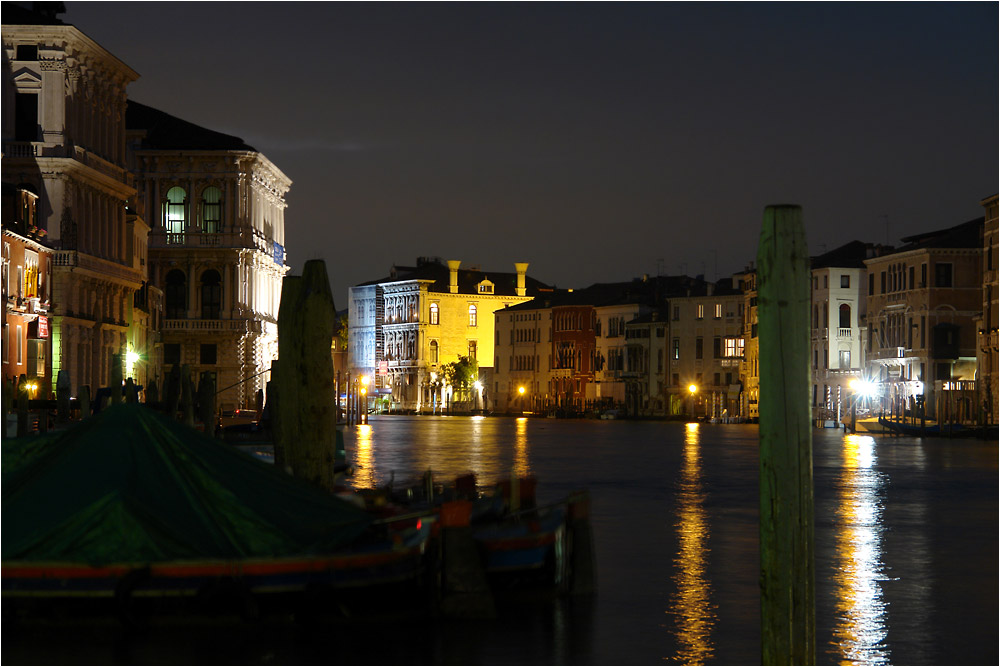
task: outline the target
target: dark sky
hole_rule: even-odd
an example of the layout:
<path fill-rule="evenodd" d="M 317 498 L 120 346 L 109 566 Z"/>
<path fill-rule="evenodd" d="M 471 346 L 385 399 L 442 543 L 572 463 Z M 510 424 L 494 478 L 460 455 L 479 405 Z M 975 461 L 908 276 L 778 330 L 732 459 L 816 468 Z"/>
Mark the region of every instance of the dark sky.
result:
<path fill-rule="evenodd" d="M 763 208 L 772 203 L 802 204 L 813 254 L 856 239 L 880 242 L 964 222 L 983 213 L 978 201 L 998 190 L 998 3 L 426 4 L 68 2 L 64 20 L 75 25 L 141 74 L 129 97 L 205 127 L 239 136 L 263 152 L 294 181 L 287 199 L 286 246 L 293 273 L 309 258 L 326 258 L 338 307 L 345 307 L 347 286 L 386 275 L 392 264 L 412 264 L 418 255 L 438 256 L 495 271 L 512 271 L 514 261 L 528 261 L 532 277 L 566 288 L 629 279 L 645 273 L 727 275 L 755 258 Z"/>

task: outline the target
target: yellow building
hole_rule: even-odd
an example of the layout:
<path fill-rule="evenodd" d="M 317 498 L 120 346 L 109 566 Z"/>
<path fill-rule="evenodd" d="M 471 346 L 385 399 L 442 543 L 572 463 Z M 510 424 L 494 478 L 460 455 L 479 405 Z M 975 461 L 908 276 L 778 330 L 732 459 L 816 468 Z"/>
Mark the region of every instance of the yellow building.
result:
<path fill-rule="evenodd" d="M 551 288 L 526 276 L 528 263 L 515 263 L 515 273 L 481 271 L 478 267 L 463 269 L 459 260 L 444 262 L 436 258 L 420 258 L 413 267 L 394 266 L 388 277 L 349 288 L 349 367 L 352 377 L 366 375 L 374 377 L 374 395 L 391 397 L 392 411 L 431 412 L 450 407 L 454 400 L 468 401 L 461 409 L 483 408 L 492 373 L 495 340 L 493 312 L 523 302 Z M 444 366 L 466 356 L 478 362 L 481 387 L 474 396 L 457 396 L 455 387 L 446 386 L 442 373 Z"/>

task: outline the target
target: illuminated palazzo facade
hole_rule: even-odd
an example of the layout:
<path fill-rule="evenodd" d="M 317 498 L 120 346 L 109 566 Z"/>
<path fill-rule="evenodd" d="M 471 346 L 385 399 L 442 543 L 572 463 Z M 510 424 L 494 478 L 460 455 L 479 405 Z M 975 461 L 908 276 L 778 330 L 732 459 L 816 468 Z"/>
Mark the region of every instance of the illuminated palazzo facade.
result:
<path fill-rule="evenodd" d="M 108 383 L 112 354 L 126 354 L 134 321 L 135 294 L 144 284 L 144 272 L 133 260 L 132 227 L 127 219 L 126 206 L 135 193 L 125 162 L 125 124 L 126 86 L 139 75 L 73 26 L 63 24 L 53 14 L 41 16 L 15 6 L 5 6 L 3 32 L 5 63 L 3 98 L 3 177 L 5 196 L 10 192 L 17 199 L 34 198 L 32 236 L 51 250 L 52 281 L 48 311 L 52 318 L 48 330 L 49 342 L 34 345 L 35 365 L 48 376 L 46 392 L 60 371 L 69 371 L 74 396 L 83 384 L 94 390 Z M 31 248 L 39 261 L 49 262 L 45 252 Z M 42 308 L 45 301 L 40 294 L 34 308 Z M 43 340 L 36 328 L 36 341 Z"/>
<path fill-rule="evenodd" d="M 478 268 L 461 269 L 461 261 L 451 260 L 446 263 L 436 258 L 420 258 L 414 267 L 393 267 L 388 277 L 350 288 L 348 304 L 349 320 L 349 368 L 353 377 L 365 375 L 374 378 L 372 394 L 391 397 L 392 410 L 423 412 L 439 411 L 461 399 L 461 409 L 483 408 L 484 401 L 493 404 L 490 395 L 495 343 L 494 312 L 505 307 L 528 301 L 548 287 L 526 275 L 528 263 L 515 263 L 515 273 L 482 271 Z M 460 356 L 477 360 L 482 387 L 474 396 L 457 394 L 456 388 L 446 385 L 443 373 L 444 365 L 459 361 Z"/>
<path fill-rule="evenodd" d="M 917 403 L 923 399 L 926 418 L 942 421 L 974 419 L 976 414 L 975 393 L 977 334 L 976 326 L 982 307 L 982 241 L 983 219 L 979 218 L 957 226 L 901 239 L 905 244 L 894 252 L 865 261 L 868 276 L 867 295 L 869 370 L 872 380 L 878 384 L 879 407 L 888 414 L 916 413 Z"/>
<path fill-rule="evenodd" d="M 282 279 L 287 272 L 284 231 L 285 197 L 292 182 L 268 158 L 238 138 L 202 128 L 131 100 L 128 107 L 128 143 L 130 167 L 136 175 L 138 193 L 150 218 L 149 249 L 149 282 L 163 297 L 162 356 L 148 360 L 167 374 L 174 365 L 188 365 L 197 380 L 202 372 L 215 373 L 219 410 L 253 406 L 257 391 L 265 388 L 272 359 L 277 358 L 277 321 Z"/>

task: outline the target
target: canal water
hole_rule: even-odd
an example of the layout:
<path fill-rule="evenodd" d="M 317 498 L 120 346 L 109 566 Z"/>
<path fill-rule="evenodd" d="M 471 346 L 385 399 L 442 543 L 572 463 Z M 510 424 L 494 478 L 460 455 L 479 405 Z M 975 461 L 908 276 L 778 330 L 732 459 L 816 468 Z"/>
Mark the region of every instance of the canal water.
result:
<path fill-rule="evenodd" d="M 586 420 L 381 416 L 345 432 L 348 455 L 356 471 L 352 481 L 359 489 L 414 480 L 429 468 L 440 481 L 474 471 L 483 486 L 515 474 L 537 476 L 539 502 L 557 501 L 576 489 L 590 490 L 597 566 L 597 595 L 591 600 L 503 600 L 496 621 L 415 619 L 392 614 L 394 599 L 384 599 L 385 620 L 306 625 L 296 623 L 177 626 L 125 633 L 117 622 L 51 619 L 40 626 L 4 623 L 4 664 L 348 664 L 399 665 L 588 664 L 609 665 L 700 664 L 759 665 L 758 434 L 756 426 Z M 998 665 L 998 453 L 997 442 L 852 436 L 831 429 L 814 431 L 817 659 L 820 665 Z"/>
<path fill-rule="evenodd" d="M 359 489 L 414 479 L 429 468 L 441 480 L 474 471 L 483 485 L 513 474 L 537 476 L 539 502 L 558 500 L 577 488 L 590 490 L 598 577 L 596 598 L 588 604 L 570 601 L 549 605 L 511 605 L 496 623 L 431 629 L 404 637 L 407 649 L 369 647 L 352 658 L 388 662 L 496 664 L 756 664 L 760 662 L 758 522 L 758 432 L 756 426 L 584 420 L 396 416 L 371 418 L 370 425 L 346 429 L 347 450 L 356 468 L 354 483 Z M 817 657 L 818 664 L 882 665 L 998 664 L 998 460 L 996 441 L 869 437 L 828 429 L 814 431 Z"/>

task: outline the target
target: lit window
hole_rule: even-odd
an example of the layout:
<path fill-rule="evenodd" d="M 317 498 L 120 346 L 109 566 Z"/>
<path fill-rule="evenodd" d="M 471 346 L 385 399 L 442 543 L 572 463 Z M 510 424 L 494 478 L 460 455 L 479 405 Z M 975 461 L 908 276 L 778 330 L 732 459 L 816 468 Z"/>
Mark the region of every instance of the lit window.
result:
<path fill-rule="evenodd" d="M 696 315 L 697 319 L 703 319 L 704 317 L 704 305 L 702 304 L 698 304 L 696 308 Z"/>
<path fill-rule="evenodd" d="M 439 305 L 436 303 L 432 303 L 430 306 L 430 324 L 435 325 L 439 324 Z"/>
<path fill-rule="evenodd" d="M 434 364 L 438 363 L 439 348 L 438 343 L 435 339 L 430 342 L 430 363 Z"/>
<path fill-rule="evenodd" d="M 167 244 L 184 244 L 183 234 L 185 229 L 186 219 L 185 213 L 186 205 L 186 193 L 184 189 L 179 187 L 174 187 L 167 191 L 164 213 L 163 224 L 167 237 Z"/>
<path fill-rule="evenodd" d="M 715 316 L 714 314 L 715 319 L 721 319 L 722 317 L 722 304 L 720 303 L 716 303 L 715 306 Z"/>
<path fill-rule="evenodd" d="M 478 322 L 477 313 L 477 308 L 474 304 L 469 306 L 469 326 L 477 327 L 477 320 Z"/>
<path fill-rule="evenodd" d="M 471 360 L 477 360 L 477 341 L 469 341 L 469 348 L 468 346 L 469 353 L 468 355 Z"/>
<path fill-rule="evenodd" d="M 724 351 L 724 357 L 742 357 L 744 353 L 744 341 L 742 338 L 730 337 L 726 337 L 724 343 L 725 348 Z"/>

